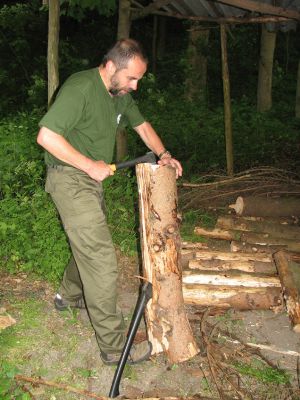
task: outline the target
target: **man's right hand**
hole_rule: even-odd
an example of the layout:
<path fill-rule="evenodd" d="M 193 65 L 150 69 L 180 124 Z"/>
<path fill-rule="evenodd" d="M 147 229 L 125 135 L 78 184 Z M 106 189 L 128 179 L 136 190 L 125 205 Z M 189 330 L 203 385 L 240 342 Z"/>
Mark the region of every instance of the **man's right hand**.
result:
<path fill-rule="evenodd" d="M 97 161 L 92 161 L 89 166 L 89 167 L 85 172 L 93 179 L 98 182 L 101 182 L 108 177 L 115 174 L 111 168 L 110 168 L 108 164 L 101 160 Z"/>

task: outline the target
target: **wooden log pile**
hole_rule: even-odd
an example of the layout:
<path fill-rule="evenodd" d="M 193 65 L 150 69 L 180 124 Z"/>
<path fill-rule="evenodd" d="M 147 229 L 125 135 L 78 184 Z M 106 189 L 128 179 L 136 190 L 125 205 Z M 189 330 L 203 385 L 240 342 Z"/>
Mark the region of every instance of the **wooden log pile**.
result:
<path fill-rule="evenodd" d="M 207 249 L 194 251 L 194 257 L 192 257 L 191 252 L 187 267 L 183 271 L 182 285 L 184 301 L 186 304 L 227 309 L 234 308 L 239 310 L 260 309 L 278 309 L 282 304 L 281 284 L 274 263 L 270 254 L 238 253 L 214 251 Z M 185 248 L 182 252 L 186 255 Z"/>
<path fill-rule="evenodd" d="M 218 218 L 215 228 L 209 230 L 198 226 L 194 228 L 195 233 L 210 239 L 226 241 L 230 242 L 230 250 L 226 252 L 214 251 L 207 249 L 183 245 L 182 256 L 185 261 L 185 268 L 183 272 L 183 293 L 185 303 L 189 304 L 227 308 L 232 307 L 239 310 L 260 309 L 268 309 L 277 310 L 285 306 L 295 332 L 300 332 L 300 231 L 299 220 L 300 210 L 297 201 L 287 199 L 280 204 L 272 199 L 270 203 L 265 199 L 247 198 L 242 201 L 239 197 L 237 202 L 229 207 L 236 211 L 238 215 L 227 215 Z"/>

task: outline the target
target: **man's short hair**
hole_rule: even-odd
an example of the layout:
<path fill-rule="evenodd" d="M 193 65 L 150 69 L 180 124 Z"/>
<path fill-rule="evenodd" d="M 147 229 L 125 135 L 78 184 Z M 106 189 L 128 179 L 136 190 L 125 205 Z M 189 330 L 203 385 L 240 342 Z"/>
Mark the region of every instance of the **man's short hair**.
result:
<path fill-rule="evenodd" d="M 103 58 L 102 65 L 105 66 L 108 61 L 112 61 L 114 63 L 118 70 L 126 68 L 128 64 L 129 60 L 134 59 L 132 58 L 138 57 L 144 61 L 147 65 L 148 60 L 143 48 L 140 43 L 133 39 L 121 39 L 116 42 L 113 47 L 110 48 L 107 53 Z"/>

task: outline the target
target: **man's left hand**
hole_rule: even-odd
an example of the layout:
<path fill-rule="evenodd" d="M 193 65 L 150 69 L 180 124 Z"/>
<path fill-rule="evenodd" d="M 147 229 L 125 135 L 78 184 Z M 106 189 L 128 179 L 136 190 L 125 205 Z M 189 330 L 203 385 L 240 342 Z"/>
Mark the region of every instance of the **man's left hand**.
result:
<path fill-rule="evenodd" d="M 161 159 L 157 162 L 160 165 L 171 165 L 174 169 L 175 167 L 176 173 L 176 179 L 177 179 L 182 176 L 182 174 L 183 170 L 180 162 L 174 158 L 170 157 L 165 157 Z"/>

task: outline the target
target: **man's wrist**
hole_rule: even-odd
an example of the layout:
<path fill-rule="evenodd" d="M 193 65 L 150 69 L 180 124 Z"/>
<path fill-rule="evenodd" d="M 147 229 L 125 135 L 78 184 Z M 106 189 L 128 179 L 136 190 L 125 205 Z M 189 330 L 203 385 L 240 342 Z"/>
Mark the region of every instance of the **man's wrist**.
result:
<path fill-rule="evenodd" d="M 159 159 L 169 158 L 173 158 L 172 157 L 171 153 L 167 150 L 166 149 L 163 151 L 158 155 Z"/>

